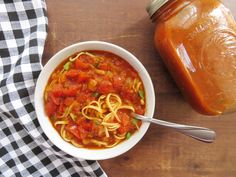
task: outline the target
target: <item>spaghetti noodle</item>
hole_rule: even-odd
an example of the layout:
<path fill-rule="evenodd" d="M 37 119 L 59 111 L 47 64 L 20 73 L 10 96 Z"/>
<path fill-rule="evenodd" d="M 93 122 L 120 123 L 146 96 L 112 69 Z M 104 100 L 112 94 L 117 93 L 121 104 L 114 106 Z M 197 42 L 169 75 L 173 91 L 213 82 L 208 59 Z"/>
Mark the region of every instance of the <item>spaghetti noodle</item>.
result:
<path fill-rule="evenodd" d="M 77 147 L 94 148 L 110 148 L 115 146 L 124 140 L 129 138 L 138 130 L 141 125 L 141 121 L 137 120 L 131 116 L 132 111 L 143 115 L 145 111 L 145 94 L 142 82 L 137 73 L 125 60 L 111 53 L 103 51 L 84 51 L 75 54 L 67 58 L 63 63 L 58 66 L 51 76 L 46 87 L 44 95 L 45 105 L 45 110 L 53 125 L 63 139 Z"/>

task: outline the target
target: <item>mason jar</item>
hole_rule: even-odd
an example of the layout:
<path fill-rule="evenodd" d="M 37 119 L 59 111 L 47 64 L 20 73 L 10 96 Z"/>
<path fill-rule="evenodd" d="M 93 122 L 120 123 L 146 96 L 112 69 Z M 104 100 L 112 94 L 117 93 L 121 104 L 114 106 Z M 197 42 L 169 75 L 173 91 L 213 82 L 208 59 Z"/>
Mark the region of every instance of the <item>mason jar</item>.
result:
<path fill-rule="evenodd" d="M 233 14 L 228 7 L 236 6 L 235 0 L 228 1 L 208 0 L 154 0 L 148 5 L 147 10 L 151 19 L 156 25 L 154 39 L 155 46 L 158 52 L 182 93 L 195 110 L 206 115 L 218 115 L 227 112 L 236 111 L 236 25 Z"/>

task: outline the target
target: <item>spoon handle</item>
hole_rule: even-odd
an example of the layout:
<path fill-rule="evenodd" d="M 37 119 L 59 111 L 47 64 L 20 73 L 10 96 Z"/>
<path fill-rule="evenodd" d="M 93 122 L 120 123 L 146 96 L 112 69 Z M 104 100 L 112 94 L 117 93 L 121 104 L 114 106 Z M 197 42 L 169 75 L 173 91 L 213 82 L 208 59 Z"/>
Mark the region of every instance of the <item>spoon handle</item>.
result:
<path fill-rule="evenodd" d="M 213 130 L 206 128 L 202 127 L 192 126 L 180 124 L 169 122 L 152 118 L 148 118 L 144 116 L 135 114 L 134 117 L 136 117 L 138 119 L 145 121 L 150 122 L 163 126 L 177 130 L 177 131 L 186 135 L 194 138 L 201 141 L 209 143 L 213 142 L 215 138 L 216 134 Z"/>

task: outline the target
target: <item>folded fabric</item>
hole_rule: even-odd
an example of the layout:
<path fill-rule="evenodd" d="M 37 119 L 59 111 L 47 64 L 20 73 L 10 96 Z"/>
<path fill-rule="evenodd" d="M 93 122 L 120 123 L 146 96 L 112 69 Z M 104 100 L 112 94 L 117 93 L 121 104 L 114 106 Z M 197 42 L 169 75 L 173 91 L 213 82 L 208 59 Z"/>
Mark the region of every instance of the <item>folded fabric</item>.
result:
<path fill-rule="evenodd" d="M 104 177 L 107 176 L 96 161 L 89 161 L 72 157 L 59 149 L 51 143 L 42 131 L 38 123 L 33 102 L 34 98 L 34 92 L 36 81 L 42 68 L 41 61 L 42 55 L 47 34 L 47 28 L 46 5 L 44 1 L 38 0 L 0 0 L 0 174 L 6 177 L 11 176 L 21 176 L 25 177 L 30 176 L 79 176 L 83 177 L 88 176 L 100 176 Z"/>

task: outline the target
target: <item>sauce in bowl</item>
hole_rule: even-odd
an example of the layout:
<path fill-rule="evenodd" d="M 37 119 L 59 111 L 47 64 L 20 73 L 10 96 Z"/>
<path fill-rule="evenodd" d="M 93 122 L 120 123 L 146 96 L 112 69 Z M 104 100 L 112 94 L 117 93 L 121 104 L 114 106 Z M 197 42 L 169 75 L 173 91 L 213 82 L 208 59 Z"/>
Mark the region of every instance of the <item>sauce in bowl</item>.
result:
<path fill-rule="evenodd" d="M 109 148 L 115 146 L 124 140 L 129 138 L 141 127 L 141 121 L 136 119 L 131 116 L 131 112 L 135 112 L 139 114 L 144 114 L 146 109 L 145 104 L 145 94 L 143 84 L 136 70 L 130 64 L 120 57 L 109 52 L 93 50 L 94 51 L 83 51 L 72 55 L 65 59 L 52 73 L 47 84 L 44 94 L 44 98 L 45 110 L 51 122 L 60 135 L 65 141 L 69 142 L 78 147 L 91 148 Z"/>

